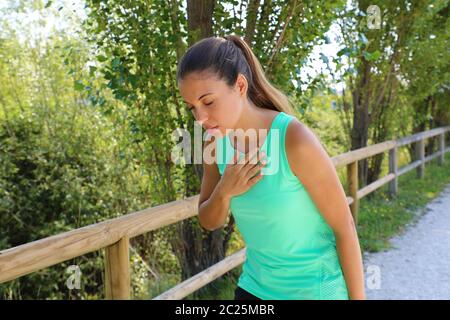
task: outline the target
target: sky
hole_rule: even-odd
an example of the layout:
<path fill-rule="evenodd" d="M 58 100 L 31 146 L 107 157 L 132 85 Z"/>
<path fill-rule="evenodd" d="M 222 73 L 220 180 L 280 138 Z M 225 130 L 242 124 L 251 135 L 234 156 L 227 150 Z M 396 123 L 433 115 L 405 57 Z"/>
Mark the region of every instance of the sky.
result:
<path fill-rule="evenodd" d="M 12 9 L 10 10 L 7 9 L 17 7 L 20 1 L 16 0 L 2 0 L 0 3 L 0 28 L 3 28 L 3 23 L 7 23 L 11 28 L 17 32 L 19 39 L 24 40 L 23 34 L 27 34 L 36 39 L 44 39 L 50 35 L 53 30 L 60 31 L 65 31 L 69 33 L 75 33 L 79 30 L 80 22 L 86 18 L 86 13 L 84 7 L 84 2 L 81 0 L 54 0 L 49 8 L 43 8 L 43 10 L 35 10 L 28 8 L 21 11 Z M 46 4 L 48 0 L 42 0 L 42 4 Z M 0 35 L 3 31 L 0 29 Z"/>

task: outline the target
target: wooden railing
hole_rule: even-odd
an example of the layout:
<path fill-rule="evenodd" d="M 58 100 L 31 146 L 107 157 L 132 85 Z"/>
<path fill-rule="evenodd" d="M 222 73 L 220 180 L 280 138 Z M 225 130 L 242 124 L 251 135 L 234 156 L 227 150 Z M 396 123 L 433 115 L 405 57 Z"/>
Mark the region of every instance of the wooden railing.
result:
<path fill-rule="evenodd" d="M 4 250 L 0 252 L 0 284 L 51 266 L 83 255 L 98 250 L 105 249 L 105 295 L 107 299 L 130 299 L 130 293 L 131 285 L 130 280 L 129 239 L 192 217 L 198 214 L 197 209 L 199 194 L 185 199 L 150 208 L 109 220 Z M 450 147 L 445 148 L 445 135 L 450 129 L 450 125 L 423 132 L 400 139 L 388 141 L 348 152 L 331 158 L 335 167 L 347 166 L 348 185 L 349 195 L 347 199 L 356 224 L 360 199 L 389 182 L 389 193 L 395 195 L 398 190 L 398 177 L 403 174 L 417 167 L 418 177 L 423 178 L 426 163 L 437 157 L 440 165 L 444 164 L 444 156 L 446 152 L 450 151 Z M 211 282 L 244 262 L 246 253 L 246 247 L 229 256 L 221 261 L 154 298 L 158 300 L 163 299 L 181 299 Z M 385 176 L 360 189 L 358 185 L 358 161 L 384 152 L 389 150 L 389 173 Z M 417 153 L 415 161 L 401 168 L 397 168 L 398 148 L 413 143 L 417 143 Z M 439 151 L 425 157 L 425 139 L 439 136 Z"/>

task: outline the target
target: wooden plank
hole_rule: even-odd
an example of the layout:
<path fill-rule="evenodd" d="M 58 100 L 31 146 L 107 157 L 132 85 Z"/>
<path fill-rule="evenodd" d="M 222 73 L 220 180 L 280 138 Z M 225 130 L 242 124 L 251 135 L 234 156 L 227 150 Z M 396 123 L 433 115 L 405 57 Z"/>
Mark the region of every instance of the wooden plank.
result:
<path fill-rule="evenodd" d="M 447 127 L 442 127 L 444 128 L 437 128 L 422 132 L 402 138 L 398 139 L 397 141 L 397 145 L 398 147 L 413 143 L 418 141 L 427 139 L 448 131 Z"/>
<path fill-rule="evenodd" d="M 331 159 L 336 168 L 345 165 L 347 165 L 353 162 L 364 159 L 369 157 L 386 151 L 394 147 L 397 143 L 393 140 L 388 141 L 369 146 L 359 149 L 351 151 L 332 157 Z"/>
<path fill-rule="evenodd" d="M 363 198 L 363 197 L 379 188 L 383 185 L 394 179 L 395 179 L 395 174 L 391 173 L 389 174 L 388 174 L 382 178 L 375 181 L 361 189 L 357 192 L 357 195 L 359 199 Z"/>
<path fill-rule="evenodd" d="M 188 218 L 198 214 L 198 195 L 186 199 L 177 201 L 155 207 L 151 207 L 141 211 L 77 229 L 1 251 L 0 252 L 0 283 L 8 281 L 33 272 L 108 246 L 118 242 L 124 235 L 130 238 L 171 224 Z"/>
<path fill-rule="evenodd" d="M 425 157 L 424 162 L 426 163 L 432 160 L 441 156 L 441 152 L 437 151 L 439 152 L 435 152 L 434 154 L 429 155 Z"/>
<path fill-rule="evenodd" d="M 129 245 L 129 238 L 125 236 L 116 243 L 105 248 L 105 295 L 107 300 L 126 300 L 130 299 L 131 282 L 130 281 L 130 268 Z"/>
<path fill-rule="evenodd" d="M 349 206 L 353 203 L 354 199 L 353 201 L 353 198 L 350 196 L 345 197 L 347 198 L 347 202 Z"/>
<path fill-rule="evenodd" d="M 243 263 L 245 261 L 246 253 L 246 247 L 220 261 L 212 266 L 166 291 L 152 300 L 178 300 L 183 298 L 201 288 L 207 284 Z"/>
<path fill-rule="evenodd" d="M 420 166 L 420 160 L 416 160 L 408 165 L 402 167 L 398 169 L 397 175 L 399 176 L 407 172 L 412 170 L 417 167 Z"/>

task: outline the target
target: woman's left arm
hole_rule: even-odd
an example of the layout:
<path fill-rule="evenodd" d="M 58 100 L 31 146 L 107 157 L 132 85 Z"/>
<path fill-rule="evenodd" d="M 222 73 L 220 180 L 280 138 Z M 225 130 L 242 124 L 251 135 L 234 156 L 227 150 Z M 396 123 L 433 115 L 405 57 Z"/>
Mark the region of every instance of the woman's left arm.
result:
<path fill-rule="evenodd" d="M 360 299 L 366 299 L 364 287 L 364 273 L 360 246 L 355 225 L 344 190 L 331 160 L 326 151 L 312 130 L 294 118 L 289 123 L 286 134 L 286 152 L 288 156 L 288 161 L 294 174 L 298 177 L 326 221 L 334 231 L 339 258 L 349 294 L 349 298 L 353 300 Z"/>

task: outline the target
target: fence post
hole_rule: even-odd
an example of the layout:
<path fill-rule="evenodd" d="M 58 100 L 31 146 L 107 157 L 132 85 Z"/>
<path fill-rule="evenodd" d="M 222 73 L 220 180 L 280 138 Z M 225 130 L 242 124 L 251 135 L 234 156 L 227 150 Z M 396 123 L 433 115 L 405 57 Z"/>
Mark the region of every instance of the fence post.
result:
<path fill-rule="evenodd" d="M 353 199 L 353 201 L 350 206 L 350 207 L 353 217 L 355 225 L 357 225 L 358 214 L 359 206 L 359 200 L 357 195 L 358 189 L 358 161 L 354 161 L 354 162 L 348 164 L 347 167 L 347 178 L 349 191 L 350 195 Z"/>
<path fill-rule="evenodd" d="M 397 173 L 398 169 L 397 165 L 397 156 L 398 152 L 397 145 L 396 145 L 391 149 L 389 151 L 389 173 L 391 173 L 395 174 L 395 178 L 389 182 L 389 193 L 391 197 L 397 195 L 398 191 L 398 178 Z"/>
<path fill-rule="evenodd" d="M 420 159 L 420 164 L 417 168 L 417 174 L 419 178 L 423 178 L 424 174 L 425 166 L 425 145 L 424 140 L 422 137 L 416 144 L 416 159 L 417 157 L 419 161 Z"/>
<path fill-rule="evenodd" d="M 438 158 L 438 163 L 439 165 L 443 165 L 445 160 L 445 131 L 439 135 L 440 141 L 439 145 L 440 155 Z"/>
<path fill-rule="evenodd" d="M 105 295 L 107 300 L 126 300 L 130 299 L 130 290 L 131 285 L 130 281 L 129 248 L 129 239 L 126 235 L 114 244 L 105 248 Z"/>

